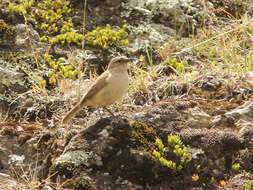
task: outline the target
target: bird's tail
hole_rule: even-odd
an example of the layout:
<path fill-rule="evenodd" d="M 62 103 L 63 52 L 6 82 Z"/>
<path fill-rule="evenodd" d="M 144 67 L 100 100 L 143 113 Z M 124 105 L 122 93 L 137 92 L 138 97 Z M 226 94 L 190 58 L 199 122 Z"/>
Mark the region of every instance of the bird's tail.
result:
<path fill-rule="evenodd" d="M 73 107 L 65 116 L 62 121 L 62 124 L 65 124 L 74 116 L 84 107 L 84 105 L 80 103 L 79 103 Z"/>

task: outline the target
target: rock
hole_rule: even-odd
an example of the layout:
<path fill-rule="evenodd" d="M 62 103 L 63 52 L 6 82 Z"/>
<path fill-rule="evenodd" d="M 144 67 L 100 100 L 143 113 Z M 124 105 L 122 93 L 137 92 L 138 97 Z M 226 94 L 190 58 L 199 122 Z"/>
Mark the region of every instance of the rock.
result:
<path fill-rule="evenodd" d="M 221 157 L 227 155 L 231 155 L 242 148 L 243 146 L 241 139 L 238 136 L 235 132 L 231 130 L 227 131 L 221 131 L 217 129 L 212 129 L 201 128 L 197 129 L 184 129 L 180 132 L 178 134 L 181 138 L 183 142 L 193 147 L 197 147 L 202 149 L 208 156 L 215 157 Z"/>
<path fill-rule="evenodd" d="M 2 64 L 0 67 L 0 83 L 3 89 L 2 91 L 3 93 L 7 91 L 7 90 L 11 90 L 17 93 L 23 93 L 28 90 L 28 89 L 25 84 L 26 84 L 25 78 L 25 74 L 18 71 L 16 68 L 9 66 L 5 65 L 8 63 L 0 63 Z"/>
<path fill-rule="evenodd" d="M 24 24 L 20 24 L 16 25 L 16 27 L 17 33 L 16 42 L 15 42 L 17 46 L 25 48 L 24 47 L 30 48 L 30 40 L 31 40 L 33 42 L 37 42 L 37 45 L 40 39 L 40 37 L 37 31 L 33 29 L 34 28 L 28 26 L 28 27 Z M 29 41 L 29 37 L 30 39 Z"/>
<path fill-rule="evenodd" d="M 138 121 L 141 121 L 145 123 L 148 123 L 149 125 L 159 127 L 157 126 L 163 127 L 167 126 L 169 122 L 174 121 L 180 120 L 181 115 L 180 114 L 170 103 L 161 103 L 163 104 L 159 104 L 156 106 L 149 106 L 149 109 L 145 111 L 140 112 L 135 115 L 134 114 L 134 119 Z"/>
<path fill-rule="evenodd" d="M 72 167 L 80 167 L 83 165 L 88 166 L 86 167 L 91 167 L 92 165 L 101 166 L 103 165 L 101 157 L 98 155 L 92 154 L 92 152 L 89 153 L 89 152 L 80 151 L 76 150 L 78 151 L 73 151 L 65 153 L 55 159 L 54 166 L 56 168 L 61 168 L 65 167 L 70 169 Z"/>
<path fill-rule="evenodd" d="M 2 173 L 0 173 L 0 178 L 2 181 L 5 177 L 6 179 L 11 177 L 10 176 L 10 175 Z"/>
<path fill-rule="evenodd" d="M 246 143 L 246 144 L 251 142 L 253 138 L 253 126 L 252 122 L 248 122 L 241 120 L 239 120 L 236 124 L 237 128 L 239 128 L 239 130 L 238 134 L 240 138 L 241 138 L 244 143 Z"/>
<path fill-rule="evenodd" d="M 11 155 L 18 154 L 20 153 L 21 156 L 21 151 L 19 144 L 18 146 L 18 138 L 15 136 L 2 135 L 2 130 L 0 133 L 0 142 L 4 143 L 4 145 L 0 145 L 1 149 L 0 150 L 0 160 L 1 168 L 4 169 L 8 169 L 9 167 L 9 163 L 12 163 L 9 156 Z M 23 161 L 23 157 L 21 160 Z M 19 164 L 16 162 L 15 162 L 15 163 Z"/>
<path fill-rule="evenodd" d="M 253 183 L 251 179 L 252 179 L 253 176 L 251 174 L 247 177 L 245 177 L 245 174 L 236 174 L 236 175 L 232 177 L 232 178 L 227 181 L 226 182 L 225 186 L 222 188 L 225 189 L 231 190 L 236 189 L 243 189 L 241 188 L 246 186 L 245 185 L 249 182 Z M 252 188 L 248 189 L 250 190 Z"/>
<path fill-rule="evenodd" d="M 15 189 L 17 187 L 22 188 L 24 190 L 28 190 L 28 188 L 23 185 L 22 185 L 16 181 L 17 180 L 10 178 L 12 177 L 1 177 L 1 174 L 0 177 L 0 190 L 13 189 Z"/>
<path fill-rule="evenodd" d="M 220 82 L 222 81 L 218 81 L 216 77 L 211 75 L 206 75 L 204 79 L 199 82 L 199 86 L 202 90 L 209 91 L 215 91 L 219 89 L 220 88 L 222 83 Z"/>
<path fill-rule="evenodd" d="M 252 101 L 248 101 L 246 102 L 241 106 L 240 106 L 235 109 L 231 111 L 226 113 L 225 116 L 230 117 L 232 117 L 236 119 L 242 119 L 246 121 L 253 121 L 253 103 Z"/>
<path fill-rule="evenodd" d="M 233 117 L 228 117 L 224 115 L 216 115 L 218 116 L 214 116 L 211 120 L 210 125 L 210 127 L 220 127 L 224 128 L 227 127 L 231 127 L 235 126 L 235 122 L 234 124 L 235 121 Z"/>
<path fill-rule="evenodd" d="M 18 70 L 18 69 L 14 67 L 9 63 L 2 61 L 0 61 L 0 113 L 1 111 L 3 117 L 5 117 L 8 110 L 9 114 L 9 118 L 12 115 L 15 109 L 19 103 L 18 104 L 17 98 L 20 94 L 26 92 L 28 89 L 27 82 L 25 77 L 26 75 Z"/>
<path fill-rule="evenodd" d="M 183 30 L 187 31 L 191 30 L 191 29 L 187 27 L 188 26 L 186 25 L 191 26 L 192 24 L 196 26 L 198 22 L 199 17 L 205 13 L 197 6 L 197 4 L 194 5 L 193 1 L 191 0 L 182 1 L 178 0 L 147 0 L 145 4 L 148 9 L 152 11 L 153 17 L 154 20 L 166 26 L 171 22 L 173 22 L 174 27 L 183 27 Z"/>
<path fill-rule="evenodd" d="M 200 128 L 207 128 L 211 127 L 210 122 L 211 116 L 207 114 L 203 111 L 201 110 L 197 107 L 195 108 L 193 108 L 189 109 L 189 118 L 187 122 L 187 125 L 191 126 L 189 127 Z"/>
<path fill-rule="evenodd" d="M 131 189 L 139 186 L 133 185 L 140 182 L 145 184 L 154 183 L 159 179 L 159 176 L 164 176 L 163 172 L 167 172 L 169 178 L 170 173 L 166 167 L 165 168 L 153 160 L 151 153 L 155 147 L 156 133 L 154 129 L 140 122 L 129 123 L 127 120 L 119 118 L 105 118 L 107 119 L 102 119 L 93 125 L 81 131 L 70 140 L 63 153 L 56 158 L 51 167 L 50 173 L 57 173 L 56 176 L 63 178 L 63 176 L 74 179 L 74 181 L 70 180 L 70 187 L 76 186 L 81 185 L 79 180 L 75 180 L 76 178 L 81 179 L 78 177 L 84 175 L 91 178 L 94 173 L 98 169 L 102 170 L 107 173 L 102 178 L 114 178 L 118 182 L 113 185 L 108 180 L 108 187 L 122 186 L 123 185 Z M 98 183 L 97 178 L 92 178 L 92 180 L 86 180 L 89 184 L 93 183 L 95 188 L 97 187 Z M 145 177 L 143 177 L 143 173 L 145 173 Z M 165 182 L 165 187 L 167 186 Z"/>
<path fill-rule="evenodd" d="M 244 85 L 252 90 L 253 90 L 253 72 L 248 72 L 244 74 L 242 78 L 242 82 Z"/>
<path fill-rule="evenodd" d="M 128 48 L 127 47 L 128 51 L 132 54 L 135 54 L 141 51 L 145 51 L 146 48 L 151 46 L 156 49 L 160 48 L 166 41 L 168 39 L 169 35 L 174 35 L 175 31 L 172 29 L 163 25 L 159 24 L 154 24 L 140 23 L 137 27 L 131 26 L 128 27 L 130 31 L 130 38 L 132 38 L 131 42 Z"/>
<path fill-rule="evenodd" d="M 207 159 L 207 158 L 204 151 L 202 149 L 192 148 L 188 148 L 190 147 L 187 148 L 188 152 L 192 154 L 192 158 L 195 159 L 203 159 L 201 160 Z M 202 160 L 201 162 L 203 162 Z"/>
<path fill-rule="evenodd" d="M 193 25 L 196 28 L 201 24 L 203 15 L 207 15 L 208 13 L 203 11 L 203 4 L 195 2 L 191 0 L 184 1 L 176 0 L 155 0 L 135 1 L 131 0 L 121 4 L 124 9 L 121 13 L 121 18 L 124 19 L 129 23 L 128 28 L 130 32 L 129 36 L 131 40 L 129 46 L 128 51 L 135 55 L 138 52 L 145 52 L 147 47 L 151 47 L 155 49 L 160 49 L 162 45 L 166 42 L 169 36 L 173 36 L 180 35 L 187 36 L 192 33 Z M 180 29 L 180 33 L 176 32 Z"/>

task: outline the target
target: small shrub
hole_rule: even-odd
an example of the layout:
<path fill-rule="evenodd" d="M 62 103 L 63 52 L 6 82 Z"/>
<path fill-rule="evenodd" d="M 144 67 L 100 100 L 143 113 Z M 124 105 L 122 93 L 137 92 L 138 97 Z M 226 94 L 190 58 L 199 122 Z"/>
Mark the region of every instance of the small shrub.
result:
<path fill-rule="evenodd" d="M 237 163 L 232 165 L 232 169 L 233 171 L 238 172 L 240 168 L 240 165 L 241 164 Z"/>
<path fill-rule="evenodd" d="M 173 58 L 167 58 L 166 61 L 166 63 L 170 65 L 175 68 L 178 72 L 183 73 L 185 72 L 185 67 L 189 66 L 188 65 L 188 62 L 186 61 L 180 61 L 180 62 L 175 58 L 171 59 Z"/>
<path fill-rule="evenodd" d="M 252 185 L 252 181 L 248 181 L 245 185 L 244 184 L 245 190 L 251 190 Z"/>
<path fill-rule="evenodd" d="M 110 25 L 108 23 L 104 29 L 102 29 L 99 27 L 98 27 L 94 30 L 90 32 L 85 35 L 85 42 L 90 45 L 102 47 L 103 49 L 107 49 L 109 45 L 110 46 L 127 46 L 128 44 L 128 35 L 126 31 L 127 25 L 123 25 L 123 26 L 121 29 L 117 30 L 112 30 Z"/>
<path fill-rule="evenodd" d="M 158 138 L 157 138 L 155 143 L 158 147 L 159 150 L 163 152 L 165 151 L 164 145 L 160 139 Z"/>
<path fill-rule="evenodd" d="M 27 10 L 33 5 L 35 1 L 33 0 L 20 0 L 20 4 L 18 5 L 12 4 L 14 3 L 9 3 L 8 6 L 12 11 L 21 15 L 25 15 L 27 14 Z"/>
<path fill-rule="evenodd" d="M 153 152 L 152 153 L 155 158 L 158 159 L 161 164 L 169 168 L 177 171 L 181 171 L 185 165 L 186 166 L 192 159 L 192 157 L 191 155 L 187 150 L 181 141 L 179 136 L 173 135 L 169 135 L 168 138 L 168 146 L 170 146 L 166 148 L 163 143 L 159 138 L 157 138 L 155 143 L 157 147 L 157 150 L 153 150 Z M 168 157 L 169 154 L 173 154 L 177 157 L 176 158 L 175 160 L 169 160 L 165 158 Z M 164 151 L 168 149 L 170 151 Z"/>
<path fill-rule="evenodd" d="M 65 58 L 61 57 L 56 61 L 53 60 L 51 55 L 47 54 L 44 54 L 44 57 L 47 61 L 49 65 L 53 70 L 48 71 L 47 75 L 49 76 L 49 83 L 51 84 L 55 84 L 56 82 L 56 80 L 59 76 L 59 74 L 67 78 L 73 79 L 77 76 L 78 72 L 72 65 L 65 60 Z"/>

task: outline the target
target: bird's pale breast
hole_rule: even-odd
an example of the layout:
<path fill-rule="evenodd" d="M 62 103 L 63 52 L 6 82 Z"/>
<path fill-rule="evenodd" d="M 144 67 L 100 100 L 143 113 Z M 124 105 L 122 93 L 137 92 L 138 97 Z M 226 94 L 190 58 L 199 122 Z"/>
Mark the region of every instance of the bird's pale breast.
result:
<path fill-rule="evenodd" d="M 93 107 L 103 107 L 108 106 L 114 103 L 118 100 L 122 98 L 125 93 L 127 92 L 129 85 L 129 79 L 127 71 L 124 71 L 120 72 L 114 72 L 110 73 L 106 79 L 107 85 L 102 89 L 100 89 L 98 93 L 92 98 L 88 101 L 92 104 Z"/>

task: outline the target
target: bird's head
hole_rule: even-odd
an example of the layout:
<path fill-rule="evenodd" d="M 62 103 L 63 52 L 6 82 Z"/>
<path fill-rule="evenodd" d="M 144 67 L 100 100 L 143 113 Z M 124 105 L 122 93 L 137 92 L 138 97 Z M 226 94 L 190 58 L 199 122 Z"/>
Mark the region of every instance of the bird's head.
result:
<path fill-rule="evenodd" d="M 108 71 L 109 70 L 117 68 L 126 68 L 127 70 L 127 63 L 132 61 L 136 61 L 138 59 L 134 58 L 128 58 L 125 56 L 120 56 L 113 58 L 110 62 L 108 67 Z"/>

